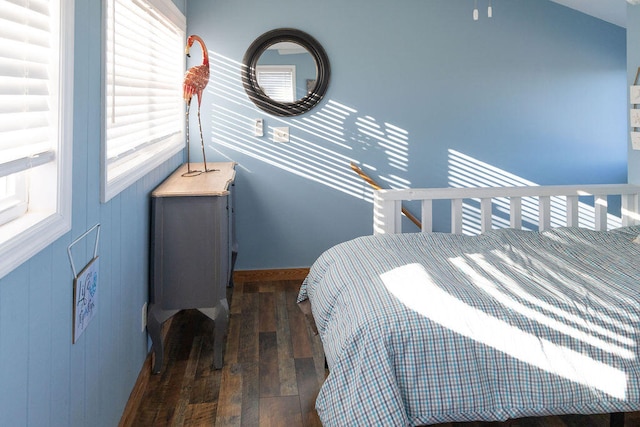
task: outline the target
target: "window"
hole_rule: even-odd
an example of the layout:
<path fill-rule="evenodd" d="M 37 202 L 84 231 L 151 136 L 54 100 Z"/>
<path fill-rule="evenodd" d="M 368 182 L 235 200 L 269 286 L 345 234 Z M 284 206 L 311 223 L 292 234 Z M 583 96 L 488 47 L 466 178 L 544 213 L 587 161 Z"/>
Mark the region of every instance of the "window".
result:
<path fill-rule="evenodd" d="M 102 161 L 102 201 L 107 201 L 184 148 L 185 104 L 182 98 L 182 82 L 185 66 L 185 37 L 186 19 L 171 0 L 107 0 L 104 14 L 106 34 L 104 82 L 104 135 Z"/>
<path fill-rule="evenodd" d="M 296 91 L 295 80 L 296 82 L 295 71 L 295 66 L 291 65 L 258 65 L 256 68 L 256 77 L 259 85 L 265 93 L 270 98 L 279 102 L 294 102 L 296 99 L 295 95 Z"/>
<path fill-rule="evenodd" d="M 70 229 L 71 217 L 71 174 L 73 102 L 73 58 L 74 0 L 33 0 L 13 2 L 0 1 L 0 117 L 0 278 L 51 243 Z"/>

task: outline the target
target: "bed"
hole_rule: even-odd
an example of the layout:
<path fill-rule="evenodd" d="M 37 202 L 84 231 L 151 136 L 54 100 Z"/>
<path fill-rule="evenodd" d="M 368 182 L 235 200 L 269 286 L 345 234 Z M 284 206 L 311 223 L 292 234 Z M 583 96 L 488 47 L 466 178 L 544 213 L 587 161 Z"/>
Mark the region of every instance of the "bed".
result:
<path fill-rule="evenodd" d="M 374 194 L 374 234 L 339 244 L 323 253 L 314 263 L 299 292 L 298 303 L 310 315 L 322 341 L 329 373 L 317 397 L 316 408 L 324 426 L 370 425 L 401 426 L 470 421 L 499 421 L 530 416 L 608 413 L 619 423 L 621 413 L 640 410 L 640 352 L 637 335 L 640 330 L 640 255 L 638 205 L 640 187 L 631 185 L 382 190 Z M 421 231 L 402 234 L 402 200 L 417 200 L 421 210 Z M 433 232 L 433 209 L 446 199 L 451 207 L 451 232 Z M 617 200 L 619 215 L 610 215 L 610 200 Z M 477 228 L 477 234 L 466 229 L 470 223 Z"/>

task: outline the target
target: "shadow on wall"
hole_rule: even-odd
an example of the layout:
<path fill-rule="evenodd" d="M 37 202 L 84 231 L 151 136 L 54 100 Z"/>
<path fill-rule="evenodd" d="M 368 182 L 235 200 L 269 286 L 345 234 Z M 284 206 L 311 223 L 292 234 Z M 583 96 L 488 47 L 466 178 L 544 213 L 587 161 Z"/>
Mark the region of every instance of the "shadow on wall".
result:
<path fill-rule="evenodd" d="M 275 167 L 368 202 L 373 203 L 373 189 L 349 168 L 352 161 L 373 174 L 383 166 L 392 173 L 377 175 L 376 179 L 383 188 L 410 188 L 413 183 L 408 179 L 410 136 L 407 130 L 362 112 L 355 107 L 329 99 L 311 113 L 291 118 L 269 117 L 271 123 L 264 137 L 252 136 L 253 121 L 257 113 L 254 106 L 247 97 L 241 82 L 239 71 L 243 64 L 209 50 L 212 74 L 208 88 L 209 98 L 222 97 L 224 102 L 212 102 L 211 131 L 207 149 L 221 153 L 216 146 L 228 148 Z M 514 186 L 531 186 L 537 184 L 452 149 L 448 149 L 448 185 L 453 187 Z M 479 201 L 469 200 L 464 203 L 465 212 L 478 214 L 463 225 L 463 232 L 476 235 L 480 230 Z M 537 199 L 526 198 L 522 201 L 523 227 L 537 223 Z M 564 225 L 566 208 L 563 198 L 552 198 L 552 226 Z M 494 224 L 501 226 L 508 222 L 508 200 L 498 200 L 494 207 Z M 595 213 L 592 200 L 582 200 L 580 226 L 592 226 Z M 288 126 L 292 129 L 289 143 L 274 143 L 271 137 L 274 127 Z M 609 213 L 609 228 L 620 226 L 620 217 Z M 362 162 L 363 152 L 372 164 Z M 619 203 L 614 200 L 610 204 L 615 207 Z"/>
<path fill-rule="evenodd" d="M 286 171 L 319 183 L 352 196 L 372 202 L 372 191 L 350 168 L 351 161 L 370 170 L 376 171 L 375 165 L 361 164 L 361 153 L 365 151 L 375 151 L 375 155 L 367 154 L 367 158 L 378 157 L 381 164 L 386 164 L 398 173 L 379 176 L 380 184 L 390 188 L 408 188 L 412 183 L 405 178 L 408 167 L 409 135 L 407 131 L 390 123 L 382 122 L 376 118 L 362 114 L 356 109 L 333 100 L 328 100 L 313 112 L 286 120 L 278 117 L 269 117 L 270 127 L 263 137 L 252 137 L 252 127 L 256 114 L 254 105 L 249 101 L 239 78 L 242 64 L 210 51 L 212 75 L 208 89 L 210 96 L 224 96 L 224 102 L 214 103 L 211 118 L 211 138 L 208 145 L 209 150 L 216 150 L 216 145 L 231 149 Z M 271 137 L 274 127 L 289 126 L 291 130 L 289 143 L 274 143 Z"/>
<path fill-rule="evenodd" d="M 452 149 L 448 149 L 448 186 L 459 188 L 480 187 L 531 186 L 537 186 L 537 184 Z M 463 233 L 468 234 L 479 234 L 481 229 L 479 200 L 466 200 L 463 204 L 463 218 L 469 218 L 463 222 Z M 522 201 L 522 213 L 523 229 L 537 229 L 538 217 L 538 200 L 534 197 L 524 197 Z M 579 226 L 594 229 L 595 217 L 594 201 L 592 196 L 581 198 L 579 209 Z M 567 213 L 566 201 L 564 197 L 551 197 L 551 227 L 565 226 Z M 495 199 L 493 209 L 493 223 L 495 228 L 503 228 L 509 226 L 509 199 Z M 619 196 L 613 196 L 607 201 L 610 209 L 607 220 L 609 229 L 621 226 L 621 216 L 614 213 L 619 210 L 621 201 Z"/>

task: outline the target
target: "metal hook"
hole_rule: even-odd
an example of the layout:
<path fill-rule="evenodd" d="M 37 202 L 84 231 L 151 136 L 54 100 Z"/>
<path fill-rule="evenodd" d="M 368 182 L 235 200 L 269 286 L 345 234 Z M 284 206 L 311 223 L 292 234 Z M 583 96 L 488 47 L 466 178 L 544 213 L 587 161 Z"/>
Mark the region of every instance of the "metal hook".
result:
<path fill-rule="evenodd" d="M 94 260 L 97 256 L 98 246 L 99 241 L 100 229 L 100 223 L 98 223 L 92 227 L 80 236 L 69 245 L 67 249 L 69 259 L 74 278 L 78 278 L 78 276 L 73 260 L 71 249 L 74 245 L 84 238 L 94 230 L 97 230 L 96 235 L 93 258 Z"/>

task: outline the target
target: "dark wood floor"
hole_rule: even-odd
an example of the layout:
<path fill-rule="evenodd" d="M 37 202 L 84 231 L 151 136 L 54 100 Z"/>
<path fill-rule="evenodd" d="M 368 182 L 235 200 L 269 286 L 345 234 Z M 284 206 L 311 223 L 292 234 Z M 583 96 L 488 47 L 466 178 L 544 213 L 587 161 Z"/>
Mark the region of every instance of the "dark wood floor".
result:
<path fill-rule="evenodd" d="M 259 282 L 236 283 L 229 297 L 231 314 L 223 370 L 212 370 L 212 345 L 213 323 L 197 310 L 185 310 L 174 316 L 166 341 L 165 366 L 160 374 L 151 376 L 140 407 L 131 425 L 136 427 L 155 426 L 321 426 L 314 408 L 314 402 L 325 375 L 324 362 L 320 341 L 310 330 L 295 303 L 300 281 L 267 281 Z M 599 416 L 572 416 L 518 419 L 507 423 L 457 423 L 443 424 L 438 427 L 477 427 L 481 426 L 502 427 L 608 427 L 608 416 Z M 635 413 L 626 415 L 625 427 L 640 426 L 640 414 Z"/>
<path fill-rule="evenodd" d="M 213 322 L 196 310 L 185 310 L 174 316 L 166 340 L 165 365 L 161 373 L 150 378 L 144 397 L 132 426 L 321 426 L 314 408 L 315 399 L 325 375 L 323 354 L 319 338 L 312 333 L 296 304 L 296 297 L 301 281 L 258 282 L 236 283 L 230 295 L 230 319 L 223 370 L 212 370 L 212 346 Z"/>

